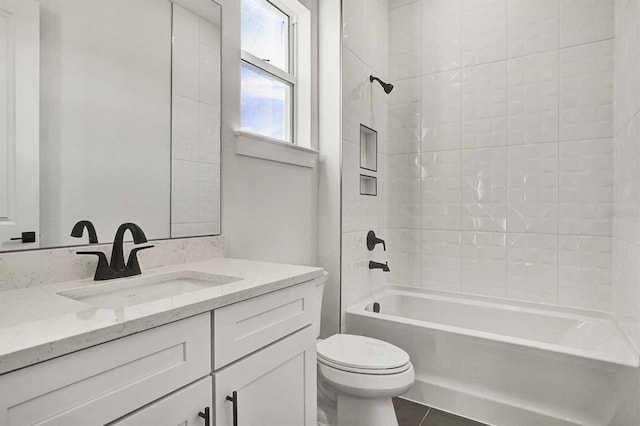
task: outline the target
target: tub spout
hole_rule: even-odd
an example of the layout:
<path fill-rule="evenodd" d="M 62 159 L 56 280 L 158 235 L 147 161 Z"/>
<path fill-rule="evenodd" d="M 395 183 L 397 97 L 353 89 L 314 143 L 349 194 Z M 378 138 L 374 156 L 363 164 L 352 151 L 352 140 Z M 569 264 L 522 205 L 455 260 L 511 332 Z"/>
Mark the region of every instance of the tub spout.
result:
<path fill-rule="evenodd" d="M 390 270 L 388 266 L 388 262 L 386 262 L 383 264 L 378 262 L 370 261 L 369 264 L 369 269 L 371 270 L 376 269 L 380 269 L 385 272 L 390 272 Z"/>

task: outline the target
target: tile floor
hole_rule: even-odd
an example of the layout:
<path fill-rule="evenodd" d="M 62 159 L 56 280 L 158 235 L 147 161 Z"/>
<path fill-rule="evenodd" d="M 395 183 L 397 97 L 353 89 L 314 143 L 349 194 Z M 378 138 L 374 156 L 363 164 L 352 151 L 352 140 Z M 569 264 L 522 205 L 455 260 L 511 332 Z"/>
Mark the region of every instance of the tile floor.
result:
<path fill-rule="evenodd" d="M 484 426 L 483 424 L 461 417 L 400 398 L 394 398 L 393 401 L 399 426 Z"/>

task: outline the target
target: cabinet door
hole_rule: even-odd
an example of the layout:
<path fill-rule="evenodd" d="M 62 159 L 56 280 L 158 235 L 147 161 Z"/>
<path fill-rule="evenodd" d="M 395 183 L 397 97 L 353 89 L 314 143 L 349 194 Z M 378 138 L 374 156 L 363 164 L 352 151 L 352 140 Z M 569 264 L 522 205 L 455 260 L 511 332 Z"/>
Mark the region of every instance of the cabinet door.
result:
<path fill-rule="evenodd" d="M 207 424 L 204 417 L 200 416 L 207 414 L 210 420 L 210 411 L 212 400 L 212 381 L 211 377 L 207 377 L 199 381 L 167 396 L 111 424 L 113 426 L 139 426 L 143 425 L 166 426 L 203 426 Z M 206 408 L 210 409 L 205 411 Z"/>
<path fill-rule="evenodd" d="M 240 361 L 214 373 L 215 426 L 234 426 L 234 402 L 226 398 L 235 395 L 236 399 L 237 424 L 243 426 L 307 426 L 316 425 L 316 366 L 315 335 L 313 327 L 308 327 Z"/>

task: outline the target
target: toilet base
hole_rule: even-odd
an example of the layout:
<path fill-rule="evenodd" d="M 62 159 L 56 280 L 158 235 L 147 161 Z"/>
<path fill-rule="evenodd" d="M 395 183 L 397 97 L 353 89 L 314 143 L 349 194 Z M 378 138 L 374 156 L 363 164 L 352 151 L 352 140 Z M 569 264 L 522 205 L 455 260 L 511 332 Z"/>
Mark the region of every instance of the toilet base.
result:
<path fill-rule="evenodd" d="M 343 394 L 338 394 L 337 399 L 337 422 L 338 426 L 398 426 L 398 424 L 391 398 L 360 398 Z"/>

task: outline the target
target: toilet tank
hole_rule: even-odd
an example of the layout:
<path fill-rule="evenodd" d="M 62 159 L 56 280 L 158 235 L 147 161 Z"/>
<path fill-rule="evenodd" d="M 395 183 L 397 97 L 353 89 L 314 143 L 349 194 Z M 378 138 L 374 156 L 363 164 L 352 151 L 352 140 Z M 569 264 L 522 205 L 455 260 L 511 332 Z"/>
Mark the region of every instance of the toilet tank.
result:
<path fill-rule="evenodd" d="M 318 279 L 316 283 L 316 289 L 315 293 L 313 311 L 314 309 L 314 322 L 313 326 L 315 329 L 316 339 L 320 337 L 321 321 L 322 300 L 324 288 L 329 274 L 325 272 L 323 277 Z"/>

